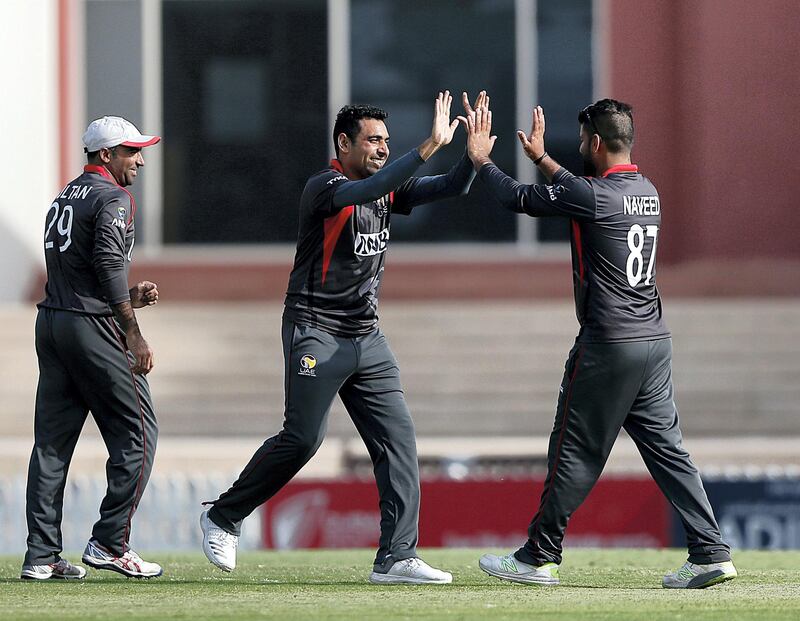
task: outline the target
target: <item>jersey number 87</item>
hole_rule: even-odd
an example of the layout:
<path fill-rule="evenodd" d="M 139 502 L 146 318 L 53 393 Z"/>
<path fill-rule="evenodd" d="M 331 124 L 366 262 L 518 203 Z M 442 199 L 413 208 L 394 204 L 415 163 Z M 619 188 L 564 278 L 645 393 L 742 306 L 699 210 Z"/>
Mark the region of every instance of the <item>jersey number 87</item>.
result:
<path fill-rule="evenodd" d="M 626 271 L 627 279 L 631 287 L 635 287 L 641 282 L 645 263 L 647 262 L 645 285 L 650 285 L 654 268 L 658 233 L 658 225 L 647 225 L 645 230 L 638 224 L 633 224 L 628 232 L 627 241 L 630 252 L 626 264 Z M 653 241 L 648 258 L 644 256 L 645 244 L 645 237 L 652 237 Z"/>

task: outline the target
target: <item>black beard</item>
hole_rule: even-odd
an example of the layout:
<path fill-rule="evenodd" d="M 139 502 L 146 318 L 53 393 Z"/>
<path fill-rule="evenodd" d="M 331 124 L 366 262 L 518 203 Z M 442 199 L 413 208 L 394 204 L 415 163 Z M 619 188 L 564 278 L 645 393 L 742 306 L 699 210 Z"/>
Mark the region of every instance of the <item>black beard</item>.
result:
<path fill-rule="evenodd" d="M 583 164 L 584 176 L 591 177 L 595 177 L 597 172 L 596 166 L 593 163 L 590 158 L 583 157 Z"/>

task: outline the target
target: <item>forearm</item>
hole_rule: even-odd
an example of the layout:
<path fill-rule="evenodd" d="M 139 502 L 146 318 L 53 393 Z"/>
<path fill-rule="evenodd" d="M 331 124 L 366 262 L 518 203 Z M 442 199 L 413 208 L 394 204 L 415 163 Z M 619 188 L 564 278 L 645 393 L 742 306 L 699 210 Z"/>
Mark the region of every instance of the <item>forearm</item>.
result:
<path fill-rule="evenodd" d="M 547 154 L 546 153 L 537 166 L 538 169 L 548 182 L 552 182 L 553 179 L 558 171 L 562 168 L 560 164 Z"/>
<path fill-rule="evenodd" d="M 427 161 L 434 153 L 440 149 L 442 145 L 436 142 L 431 138 L 429 138 L 421 144 L 417 149 L 423 161 Z"/>
<path fill-rule="evenodd" d="M 125 259 L 120 255 L 110 252 L 101 252 L 94 255 L 93 264 L 101 292 L 108 303 L 112 306 L 124 302 L 130 302 L 131 297 L 124 265 Z"/>
<path fill-rule="evenodd" d="M 410 178 L 424 161 L 419 152 L 414 149 L 366 179 L 342 183 L 335 191 L 333 199 L 334 207 L 339 208 L 355 204 L 363 204 L 377 199 L 394 190 L 405 181 Z"/>
<path fill-rule="evenodd" d="M 475 176 L 471 163 L 466 153 L 448 172 L 444 174 L 422 177 L 414 177 L 400 187 L 396 193 L 395 200 L 396 204 L 411 207 L 419 204 L 463 195 L 467 193 Z"/>
<path fill-rule="evenodd" d="M 140 336 L 140 331 L 133 307 L 130 301 L 127 301 L 111 305 L 112 310 L 117 321 L 123 331 L 127 337 Z"/>
<path fill-rule="evenodd" d="M 522 207 L 519 197 L 523 185 L 503 172 L 487 157 L 481 158 L 482 164 L 478 167 L 478 162 L 474 162 L 477 170 L 477 175 L 489 191 L 502 206 L 507 209 L 516 213 L 523 213 Z"/>

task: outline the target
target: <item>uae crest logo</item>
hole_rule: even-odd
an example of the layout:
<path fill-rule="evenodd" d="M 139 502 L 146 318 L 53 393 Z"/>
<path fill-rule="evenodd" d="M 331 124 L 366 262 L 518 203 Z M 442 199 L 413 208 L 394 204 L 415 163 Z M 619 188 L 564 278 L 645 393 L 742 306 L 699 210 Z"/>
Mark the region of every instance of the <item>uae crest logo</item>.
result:
<path fill-rule="evenodd" d="M 317 360 L 313 355 L 309 354 L 304 354 L 300 360 L 300 369 L 298 373 L 300 375 L 308 376 L 312 377 L 316 376 L 315 368 L 317 364 Z"/>

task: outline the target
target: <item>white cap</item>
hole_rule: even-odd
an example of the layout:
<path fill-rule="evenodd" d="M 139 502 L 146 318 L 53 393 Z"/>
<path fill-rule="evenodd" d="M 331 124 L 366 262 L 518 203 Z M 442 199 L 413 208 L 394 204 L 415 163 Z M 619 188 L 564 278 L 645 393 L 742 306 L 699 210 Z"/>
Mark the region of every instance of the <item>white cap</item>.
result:
<path fill-rule="evenodd" d="M 105 116 L 91 122 L 82 138 L 87 153 L 96 152 L 103 148 L 110 148 L 121 145 L 141 148 L 155 144 L 162 139 L 158 136 L 144 135 L 130 122 L 120 117 L 112 116 Z"/>

